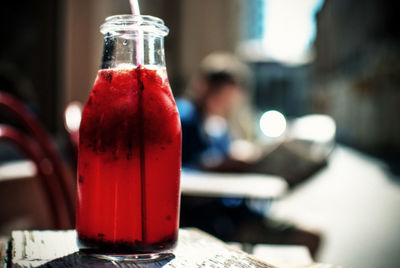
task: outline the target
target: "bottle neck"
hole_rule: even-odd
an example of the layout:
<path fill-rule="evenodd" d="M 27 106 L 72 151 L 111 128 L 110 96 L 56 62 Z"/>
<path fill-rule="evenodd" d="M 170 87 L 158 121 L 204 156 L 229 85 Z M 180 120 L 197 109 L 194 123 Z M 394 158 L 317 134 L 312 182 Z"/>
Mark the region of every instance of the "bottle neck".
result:
<path fill-rule="evenodd" d="M 104 38 L 104 45 L 103 56 L 101 65 L 101 69 L 116 68 L 119 66 L 137 66 L 141 65 L 146 66 L 153 66 L 165 68 L 164 38 L 159 36 L 146 34 L 142 35 L 138 38 L 132 35 L 112 35 L 108 33 Z"/>

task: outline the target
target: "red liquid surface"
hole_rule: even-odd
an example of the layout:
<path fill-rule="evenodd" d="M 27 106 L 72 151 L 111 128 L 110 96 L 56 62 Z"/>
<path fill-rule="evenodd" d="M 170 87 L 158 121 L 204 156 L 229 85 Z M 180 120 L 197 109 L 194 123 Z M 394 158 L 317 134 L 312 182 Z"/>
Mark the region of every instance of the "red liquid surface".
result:
<path fill-rule="evenodd" d="M 105 252 L 126 253 L 161 251 L 173 247 L 177 238 L 179 215 L 179 188 L 181 161 L 181 130 L 178 112 L 169 85 L 165 69 L 148 69 L 139 67 L 135 69 L 112 69 L 99 71 L 94 86 L 83 111 L 80 132 L 78 163 L 78 199 L 76 228 L 80 242 L 87 247 L 98 249 Z"/>

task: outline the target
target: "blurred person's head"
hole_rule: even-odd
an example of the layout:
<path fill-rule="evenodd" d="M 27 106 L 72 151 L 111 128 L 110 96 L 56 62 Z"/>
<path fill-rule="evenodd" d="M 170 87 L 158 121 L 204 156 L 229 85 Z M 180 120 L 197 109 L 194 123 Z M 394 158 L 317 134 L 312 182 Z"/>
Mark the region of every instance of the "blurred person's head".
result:
<path fill-rule="evenodd" d="M 224 117 L 228 117 L 231 113 L 242 101 L 245 89 L 249 80 L 249 68 L 237 58 L 233 54 L 219 52 L 208 55 L 201 63 L 198 74 L 196 76 L 192 81 L 189 94 L 194 103 L 202 112 L 204 116 L 215 115 Z"/>

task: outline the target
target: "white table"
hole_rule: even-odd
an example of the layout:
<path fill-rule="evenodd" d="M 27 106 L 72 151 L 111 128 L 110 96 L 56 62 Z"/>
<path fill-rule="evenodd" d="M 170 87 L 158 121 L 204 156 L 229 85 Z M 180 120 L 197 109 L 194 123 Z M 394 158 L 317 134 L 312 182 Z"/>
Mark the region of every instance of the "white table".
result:
<path fill-rule="evenodd" d="M 193 171 L 189 171 L 183 170 L 181 178 L 181 189 L 183 195 L 207 197 L 238 197 L 252 199 L 273 199 L 282 196 L 287 190 L 288 186 L 285 180 L 278 176 L 255 174 L 241 173 L 243 174 L 203 172 Z"/>

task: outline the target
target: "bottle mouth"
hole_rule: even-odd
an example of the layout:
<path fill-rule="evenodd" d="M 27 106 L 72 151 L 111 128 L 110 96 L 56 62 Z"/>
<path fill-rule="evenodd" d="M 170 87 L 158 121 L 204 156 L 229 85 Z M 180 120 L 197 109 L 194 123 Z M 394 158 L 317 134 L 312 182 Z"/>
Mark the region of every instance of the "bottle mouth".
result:
<path fill-rule="evenodd" d="M 109 34 L 115 36 L 123 35 L 126 36 L 135 36 L 139 33 L 146 35 L 152 35 L 160 37 L 168 36 L 169 30 L 165 25 L 163 20 L 159 18 L 147 15 L 115 15 L 106 18 L 105 23 L 100 26 L 100 32 L 103 34 Z"/>

